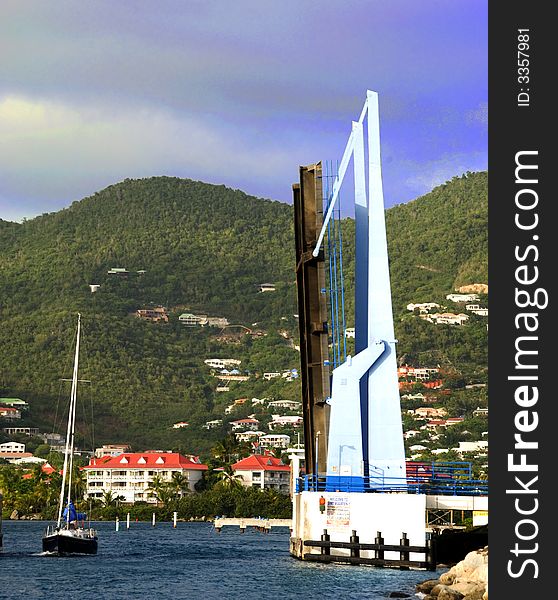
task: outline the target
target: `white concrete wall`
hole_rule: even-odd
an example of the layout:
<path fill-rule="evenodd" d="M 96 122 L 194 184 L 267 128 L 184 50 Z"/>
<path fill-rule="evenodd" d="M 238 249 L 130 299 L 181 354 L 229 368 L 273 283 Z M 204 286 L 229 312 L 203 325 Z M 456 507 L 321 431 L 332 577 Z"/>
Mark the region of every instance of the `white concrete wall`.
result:
<path fill-rule="evenodd" d="M 406 532 L 410 545 L 424 546 L 426 540 L 425 521 L 426 496 L 416 494 L 351 493 L 317 492 L 305 492 L 295 494 L 293 501 L 293 522 L 292 537 L 304 540 L 320 540 L 323 530 L 327 529 L 332 541 L 349 541 L 352 530 L 356 530 L 360 543 L 373 543 L 378 531 L 382 533 L 385 544 L 399 544 L 402 532 Z M 326 500 L 326 511 L 320 514 L 319 499 L 323 495 Z M 320 548 L 305 547 L 303 552 L 320 554 Z M 349 555 L 349 550 L 332 549 L 332 554 Z M 385 558 L 399 559 L 399 553 L 385 552 Z M 410 560 L 424 560 L 424 555 L 411 553 Z M 374 558 L 374 551 L 363 551 L 360 556 Z"/>

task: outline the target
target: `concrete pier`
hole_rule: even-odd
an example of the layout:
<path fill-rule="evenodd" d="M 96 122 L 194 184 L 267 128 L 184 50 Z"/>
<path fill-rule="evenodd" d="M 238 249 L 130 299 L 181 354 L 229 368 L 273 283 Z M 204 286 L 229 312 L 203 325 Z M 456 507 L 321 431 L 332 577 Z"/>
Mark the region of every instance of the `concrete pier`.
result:
<path fill-rule="evenodd" d="M 269 531 L 273 527 L 283 527 L 292 528 L 292 519 L 273 519 L 251 518 L 222 518 L 216 518 L 214 521 L 214 526 L 217 531 L 220 531 L 223 526 L 234 526 L 238 527 L 242 532 L 248 527 L 253 527 L 255 528 Z"/>

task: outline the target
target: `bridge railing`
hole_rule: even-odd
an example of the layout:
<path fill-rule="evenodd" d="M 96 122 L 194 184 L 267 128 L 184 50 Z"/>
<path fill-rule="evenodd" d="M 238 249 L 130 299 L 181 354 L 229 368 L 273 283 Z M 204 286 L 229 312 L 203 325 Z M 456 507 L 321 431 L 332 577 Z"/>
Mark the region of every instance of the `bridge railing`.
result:
<path fill-rule="evenodd" d="M 385 476 L 382 471 L 372 468 L 370 477 L 348 477 L 331 475 L 325 476 L 308 475 L 300 477 L 296 483 L 296 491 L 354 492 L 367 493 L 407 493 L 437 495 L 454 495 L 476 496 L 488 494 L 488 480 L 472 479 L 472 471 L 470 463 L 407 463 L 407 476 L 403 478 Z"/>

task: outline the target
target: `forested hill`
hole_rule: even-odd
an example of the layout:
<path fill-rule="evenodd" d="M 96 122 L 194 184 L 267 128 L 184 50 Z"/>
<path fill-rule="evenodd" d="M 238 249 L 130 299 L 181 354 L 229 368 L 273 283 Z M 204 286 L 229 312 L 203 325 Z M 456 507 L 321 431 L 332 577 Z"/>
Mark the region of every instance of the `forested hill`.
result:
<path fill-rule="evenodd" d="M 298 366 L 299 356 L 276 331 L 286 329 L 296 336 L 292 206 L 249 196 L 240 191 L 184 179 L 157 177 L 148 179 L 122 181 L 66 208 L 19 224 L 0 221 L 0 395 L 27 399 L 33 408 L 24 421 L 50 429 L 60 392 L 60 377 L 68 376 L 76 311 L 83 313 L 85 326 L 83 376 L 93 381 L 90 394 L 95 402 L 97 441 L 130 441 L 138 447 L 169 447 L 181 440 L 183 452 L 201 447 L 207 434 L 199 424 L 223 415 L 223 403 L 232 399 L 215 393 L 216 382 L 203 367 L 204 357 L 239 355 L 245 368 L 272 370 Z M 447 353 L 450 362 L 471 372 L 486 371 L 486 354 L 478 335 L 485 335 L 485 323 L 469 328 L 432 328 L 420 320 L 400 322 L 408 302 L 440 301 L 457 285 L 487 282 L 487 173 L 474 173 L 458 177 L 416 200 L 386 211 L 397 335 L 401 353 L 418 359 L 433 346 Z M 247 339 L 233 348 L 216 341 L 214 328 L 187 329 L 176 321 L 183 311 L 226 317 L 230 322 L 271 332 L 268 337 L 256 340 Z M 132 316 L 134 310 L 162 304 L 171 310 L 170 324 L 147 323 Z M 354 221 L 345 219 L 344 254 L 348 291 L 351 287 Z M 194 425 L 189 429 L 174 431 L 171 423 L 185 419 Z M 258 283 L 274 283 L 276 292 L 258 293 Z M 126 268 L 130 273 L 127 278 L 107 274 L 111 268 Z M 348 301 L 348 324 L 352 324 L 352 302 Z M 91 294 L 90 283 L 102 286 Z"/>
<path fill-rule="evenodd" d="M 387 211 L 386 225 L 388 234 L 392 281 L 395 306 L 399 308 L 411 300 L 415 302 L 427 301 L 435 294 L 446 293 L 461 286 L 473 283 L 488 283 L 488 172 L 478 172 L 459 177 L 454 177 L 450 182 L 435 188 L 432 192 L 413 201 L 393 207 Z"/>
<path fill-rule="evenodd" d="M 26 222 L 18 228 L 9 248 L 3 248 L 1 280 L 3 309 L 27 312 L 45 308 L 65 310 L 82 308 L 91 304 L 89 284 L 102 284 L 102 292 L 95 297 L 97 308 L 118 314 L 136 310 L 140 304 L 188 305 L 191 309 L 222 313 L 235 319 L 253 320 L 286 310 L 293 313 L 293 307 L 275 307 L 274 302 L 286 295 L 281 293 L 263 303 L 256 293 L 256 284 L 268 282 L 291 286 L 293 280 L 291 208 L 284 204 L 258 199 L 225 187 L 174 178 L 159 177 L 140 180 L 128 180 L 99 192 L 56 213 L 47 214 Z M 113 267 L 125 268 L 134 275 L 123 285 L 106 274 Z M 138 270 L 146 271 L 141 279 L 135 276 Z"/>

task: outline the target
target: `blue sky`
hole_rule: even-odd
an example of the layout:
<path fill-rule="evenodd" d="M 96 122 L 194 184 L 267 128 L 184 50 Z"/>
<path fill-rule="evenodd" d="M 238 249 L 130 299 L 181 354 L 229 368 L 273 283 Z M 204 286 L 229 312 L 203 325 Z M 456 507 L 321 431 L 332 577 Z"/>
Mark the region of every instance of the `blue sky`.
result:
<path fill-rule="evenodd" d="M 368 88 L 380 93 L 383 176 L 386 206 L 411 200 L 458 174 L 487 168 L 487 0 L 234 0 L 131 0 L 83 2 L 79 0 L 3 0 L 0 6 L 0 219 L 15 220 L 57 210 L 122 179 L 163 175 L 185 177 L 230 186 L 258 196 L 291 202 L 291 184 L 297 180 L 299 164 L 340 160 L 353 120 L 358 118 Z"/>

